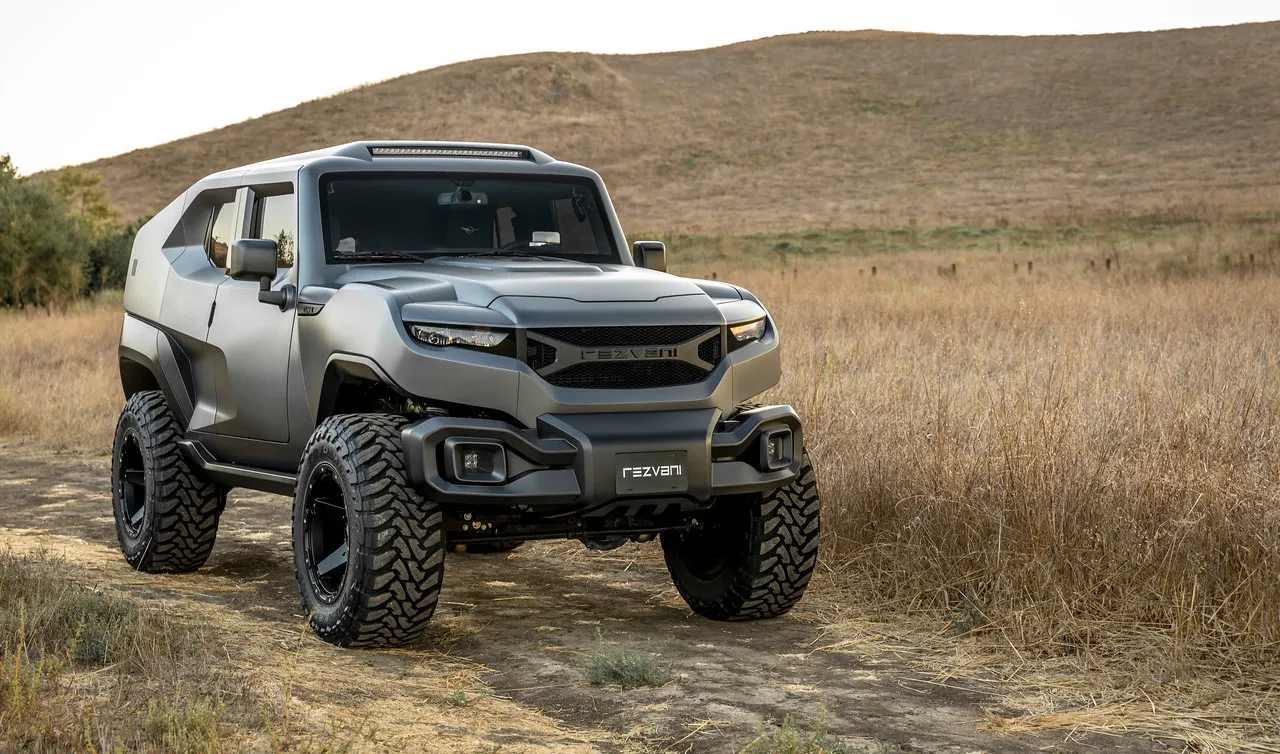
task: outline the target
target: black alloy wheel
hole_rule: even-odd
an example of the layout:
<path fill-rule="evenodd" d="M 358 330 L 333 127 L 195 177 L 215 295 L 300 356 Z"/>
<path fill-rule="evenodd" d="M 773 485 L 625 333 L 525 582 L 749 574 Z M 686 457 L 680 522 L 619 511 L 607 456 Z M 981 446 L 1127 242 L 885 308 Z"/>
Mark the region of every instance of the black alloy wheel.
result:
<path fill-rule="evenodd" d="M 122 523 L 130 536 L 136 538 L 141 533 L 146 511 L 146 504 L 147 491 L 143 458 L 136 431 L 129 427 L 125 432 L 118 449 L 116 461 L 119 469 L 119 474 L 117 494 L 120 500 L 124 515 Z"/>
<path fill-rule="evenodd" d="M 333 604 L 341 593 L 347 571 L 348 551 L 348 528 L 346 498 L 333 465 L 322 463 L 317 466 L 308 483 L 302 523 L 303 529 L 306 571 L 316 597 L 325 604 Z"/>

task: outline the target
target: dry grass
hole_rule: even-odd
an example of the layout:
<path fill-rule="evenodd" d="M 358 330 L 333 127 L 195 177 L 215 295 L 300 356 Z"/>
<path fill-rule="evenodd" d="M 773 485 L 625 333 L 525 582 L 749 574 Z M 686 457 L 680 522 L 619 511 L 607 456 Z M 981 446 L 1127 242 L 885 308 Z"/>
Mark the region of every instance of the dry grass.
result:
<path fill-rule="evenodd" d="M 123 319 L 119 293 L 112 293 L 57 314 L 43 310 L 21 313 L 0 311 L 0 435 L 57 447 L 66 447 L 104 452 L 109 450 L 119 409 L 123 404 L 116 353 Z"/>
<path fill-rule="evenodd" d="M 824 503 L 823 571 L 845 604 L 830 610 L 833 620 L 904 614 L 917 620 L 913 641 L 943 678 L 1000 679 L 1030 717 L 1009 720 L 993 712 L 994 728 L 1072 727 L 1164 733 L 1220 750 L 1266 749 L 1280 739 L 1280 613 L 1280 370 L 1277 224 L 1189 231 L 1124 247 L 1120 269 L 1102 269 L 1113 240 L 1055 244 L 1015 253 L 920 251 L 828 263 L 796 258 L 726 271 L 711 249 L 694 265 L 747 285 L 767 303 L 783 329 L 787 372 L 772 397 L 795 404 L 806 421 L 806 439 L 817 460 Z M 937 272 L 960 258 L 957 276 Z M 1220 248 L 1235 255 L 1229 267 Z"/>
<path fill-rule="evenodd" d="M 0 551 L 0 749 L 35 752 L 136 750 L 152 746 L 166 751 L 189 752 L 223 751 L 228 740 L 264 745 L 263 725 L 279 724 L 276 715 L 246 676 L 223 663 L 224 646 L 208 632 L 124 593 L 95 588 L 80 581 L 74 566 L 46 553 L 18 555 Z M 295 750 L 291 745 L 272 748 Z"/>
<path fill-rule="evenodd" d="M 1239 211 L 1275 209 L 1280 183 L 1272 156 L 1280 151 L 1280 23 L 1151 33 L 1017 38 L 859 32 L 797 34 L 693 52 L 616 56 L 546 53 L 480 60 L 429 70 L 325 98 L 222 129 L 88 164 L 103 174 L 114 204 L 129 218 L 156 211 L 203 175 L 245 163 L 353 140 L 389 138 L 518 141 L 599 170 L 609 182 L 625 226 L 665 231 L 730 232 L 867 225 L 1020 223 L 1067 204 L 1086 212 L 1117 208 L 1134 215 L 1165 204 L 1211 204 Z"/>
<path fill-rule="evenodd" d="M 1261 215 L 1239 221 L 1135 223 L 1102 230 L 906 229 L 723 238 L 678 237 L 671 251 L 680 273 L 734 280 L 755 291 L 783 328 L 785 377 L 769 398 L 794 404 L 807 422 L 806 438 L 818 465 L 824 499 L 823 592 L 828 598 L 832 649 L 856 651 L 867 638 L 847 633 L 873 615 L 894 616 L 884 633 L 911 637 L 904 652 L 950 679 L 1000 680 L 1022 718 L 993 711 L 991 725 L 1005 730 L 1058 726 L 1163 732 L 1219 749 L 1263 748 L 1280 739 L 1280 614 L 1280 350 L 1280 219 Z M 0 315 L 3 434 L 104 450 L 120 400 L 113 362 L 119 303 L 110 300 L 64 315 Z"/>

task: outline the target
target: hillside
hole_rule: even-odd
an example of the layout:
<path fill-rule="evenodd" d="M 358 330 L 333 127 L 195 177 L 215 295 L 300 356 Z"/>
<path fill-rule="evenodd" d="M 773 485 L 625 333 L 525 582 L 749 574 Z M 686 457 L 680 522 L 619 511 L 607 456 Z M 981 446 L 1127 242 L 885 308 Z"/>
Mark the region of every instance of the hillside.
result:
<path fill-rule="evenodd" d="M 155 211 L 202 174 L 256 160 L 357 139 L 403 138 L 521 142 L 596 168 L 605 176 L 626 226 L 651 231 L 770 230 L 858 225 L 1078 221 L 1100 212 L 1241 212 L 1276 208 L 1280 194 L 1280 22 L 1193 30 L 1075 37 L 978 37 L 869 32 L 808 33 L 691 52 L 619 56 L 543 53 L 472 61 L 415 73 L 167 144 L 87 164 L 103 174 L 112 198 L 127 218 Z"/>

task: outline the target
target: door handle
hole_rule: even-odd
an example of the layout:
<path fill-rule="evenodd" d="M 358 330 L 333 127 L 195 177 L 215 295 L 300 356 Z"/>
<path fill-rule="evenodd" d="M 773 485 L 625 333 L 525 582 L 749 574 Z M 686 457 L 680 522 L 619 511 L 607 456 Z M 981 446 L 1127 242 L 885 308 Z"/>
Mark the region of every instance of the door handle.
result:
<path fill-rule="evenodd" d="M 211 304 L 207 325 L 207 328 L 211 327 L 216 309 L 216 298 Z"/>

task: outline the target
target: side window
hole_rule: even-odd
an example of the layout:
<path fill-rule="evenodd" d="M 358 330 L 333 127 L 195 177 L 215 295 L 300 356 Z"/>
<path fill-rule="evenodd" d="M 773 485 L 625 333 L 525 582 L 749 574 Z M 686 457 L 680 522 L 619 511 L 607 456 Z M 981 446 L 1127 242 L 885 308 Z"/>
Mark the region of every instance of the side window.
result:
<path fill-rule="evenodd" d="M 255 199 L 252 232 L 253 237 L 276 241 L 278 250 L 277 263 L 278 268 L 289 268 L 293 266 L 296 246 L 296 196 L 290 193 L 264 196 L 258 194 Z"/>
<path fill-rule="evenodd" d="M 234 200 L 215 206 L 205 245 L 206 253 L 211 263 L 216 267 L 226 269 L 228 246 L 233 238 L 234 231 L 235 209 L 236 205 Z"/>

